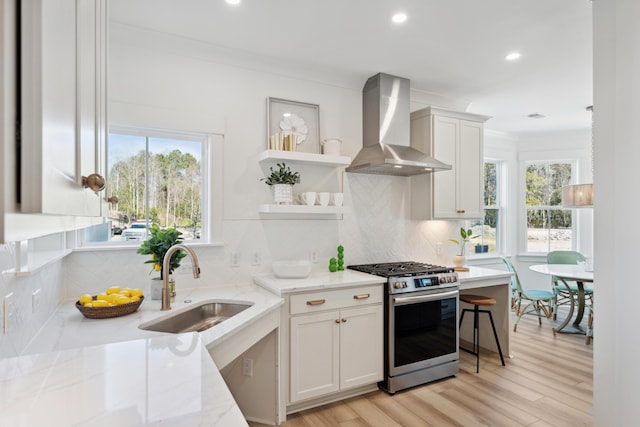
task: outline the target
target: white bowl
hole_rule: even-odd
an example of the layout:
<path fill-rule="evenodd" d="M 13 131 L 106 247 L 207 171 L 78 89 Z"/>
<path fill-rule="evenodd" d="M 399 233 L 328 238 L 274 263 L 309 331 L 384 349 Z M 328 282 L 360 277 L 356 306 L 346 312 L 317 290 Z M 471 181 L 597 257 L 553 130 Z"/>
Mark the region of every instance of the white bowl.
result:
<path fill-rule="evenodd" d="M 311 265 L 309 261 L 277 261 L 273 263 L 273 270 L 276 277 L 281 278 L 304 278 L 308 277 L 311 271 Z"/>

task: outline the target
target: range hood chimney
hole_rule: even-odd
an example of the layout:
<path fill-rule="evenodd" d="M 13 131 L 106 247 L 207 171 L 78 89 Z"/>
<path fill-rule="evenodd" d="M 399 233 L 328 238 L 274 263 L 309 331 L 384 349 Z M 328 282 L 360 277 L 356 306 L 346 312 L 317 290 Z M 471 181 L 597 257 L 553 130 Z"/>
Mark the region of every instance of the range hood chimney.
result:
<path fill-rule="evenodd" d="M 388 175 L 409 176 L 428 173 L 440 170 L 450 170 L 452 166 L 443 163 L 415 149 L 410 146 L 410 83 L 408 79 L 380 73 L 369 78 L 363 89 L 363 147 L 346 170 L 348 172 Z"/>

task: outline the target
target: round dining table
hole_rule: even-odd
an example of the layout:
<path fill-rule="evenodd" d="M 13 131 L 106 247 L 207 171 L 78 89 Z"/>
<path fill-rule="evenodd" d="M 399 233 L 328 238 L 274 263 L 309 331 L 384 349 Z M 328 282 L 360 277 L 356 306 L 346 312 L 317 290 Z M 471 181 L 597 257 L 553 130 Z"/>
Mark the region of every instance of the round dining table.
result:
<path fill-rule="evenodd" d="M 584 283 L 593 283 L 593 271 L 585 271 L 585 265 L 569 264 L 538 264 L 528 267 L 533 271 L 543 274 L 556 277 L 566 288 L 571 295 L 569 312 L 566 318 L 559 323 L 555 328 L 556 332 L 575 333 L 587 333 L 580 325 L 585 311 L 585 298 Z M 578 291 L 573 293 L 567 281 L 574 281 L 577 285 Z M 569 325 L 574 313 L 576 310 L 576 315 L 573 323 Z"/>

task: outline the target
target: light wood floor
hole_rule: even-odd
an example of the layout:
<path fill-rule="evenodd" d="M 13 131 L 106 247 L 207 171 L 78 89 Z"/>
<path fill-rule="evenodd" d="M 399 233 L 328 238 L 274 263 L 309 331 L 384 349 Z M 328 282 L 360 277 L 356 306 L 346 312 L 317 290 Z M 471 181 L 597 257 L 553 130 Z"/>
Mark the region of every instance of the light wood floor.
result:
<path fill-rule="evenodd" d="M 458 376 L 396 393 L 394 397 L 379 391 L 290 415 L 283 426 L 290 427 L 437 426 L 570 426 L 593 426 L 591 411 L 593 390 L 592 371 L 592 345 L 585 345 L 585 337 L 581 335 L 557 334 L 555 340 L 548 324 L 539 327 L 536 318 L 525 316 L 511 337 L 511 358 L 506 360 L 507 367 L 502 367 L 497 353 L 481 354 L 479 375 L 475 371 L 475 356 L 461 351 L 460 371 Z M 262 424 L 250 423 L 251 427 L 262 427 Z"/>

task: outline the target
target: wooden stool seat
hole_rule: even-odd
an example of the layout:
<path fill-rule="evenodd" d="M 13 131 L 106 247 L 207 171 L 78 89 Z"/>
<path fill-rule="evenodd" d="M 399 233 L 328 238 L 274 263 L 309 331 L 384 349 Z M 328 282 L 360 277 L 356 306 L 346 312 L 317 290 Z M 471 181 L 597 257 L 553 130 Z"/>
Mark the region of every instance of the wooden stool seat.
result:
<path fill-rule="evenodd" d="M 464 294 L 466 295 L 460 295 L 459 298 L 460 300 L 469 304 L 483 306 L 491 306 L 496 304 L 496 300 L 492 298 L 487 297 L 478 295 L 470 295 Z"/>
<path fill-rule="evenodd" d="M 476 370 L 478 374 L 479 372 L 480 342 L 479 325 L 479 314 L 484 313 L 488 314 L 490 321 L 493 333 L 498 350 L 502 365 L 505 366 L 504 358 L 502 352 L 491 311 L 489 310 L 480 310 L 478 306 L 491 306 L 497 304 L 495 299 L 480 295 L 466 294 L 459 295 L 459 300 L 474 306 L 473 310 L 463 308 L 459 323 L 459 328 L 461 325 L 466 312 L 471 312 L 474 314 L 473 329 L 473 350 L 466 349 L 462 347 L 459 348 L 476 356 Z"/>

